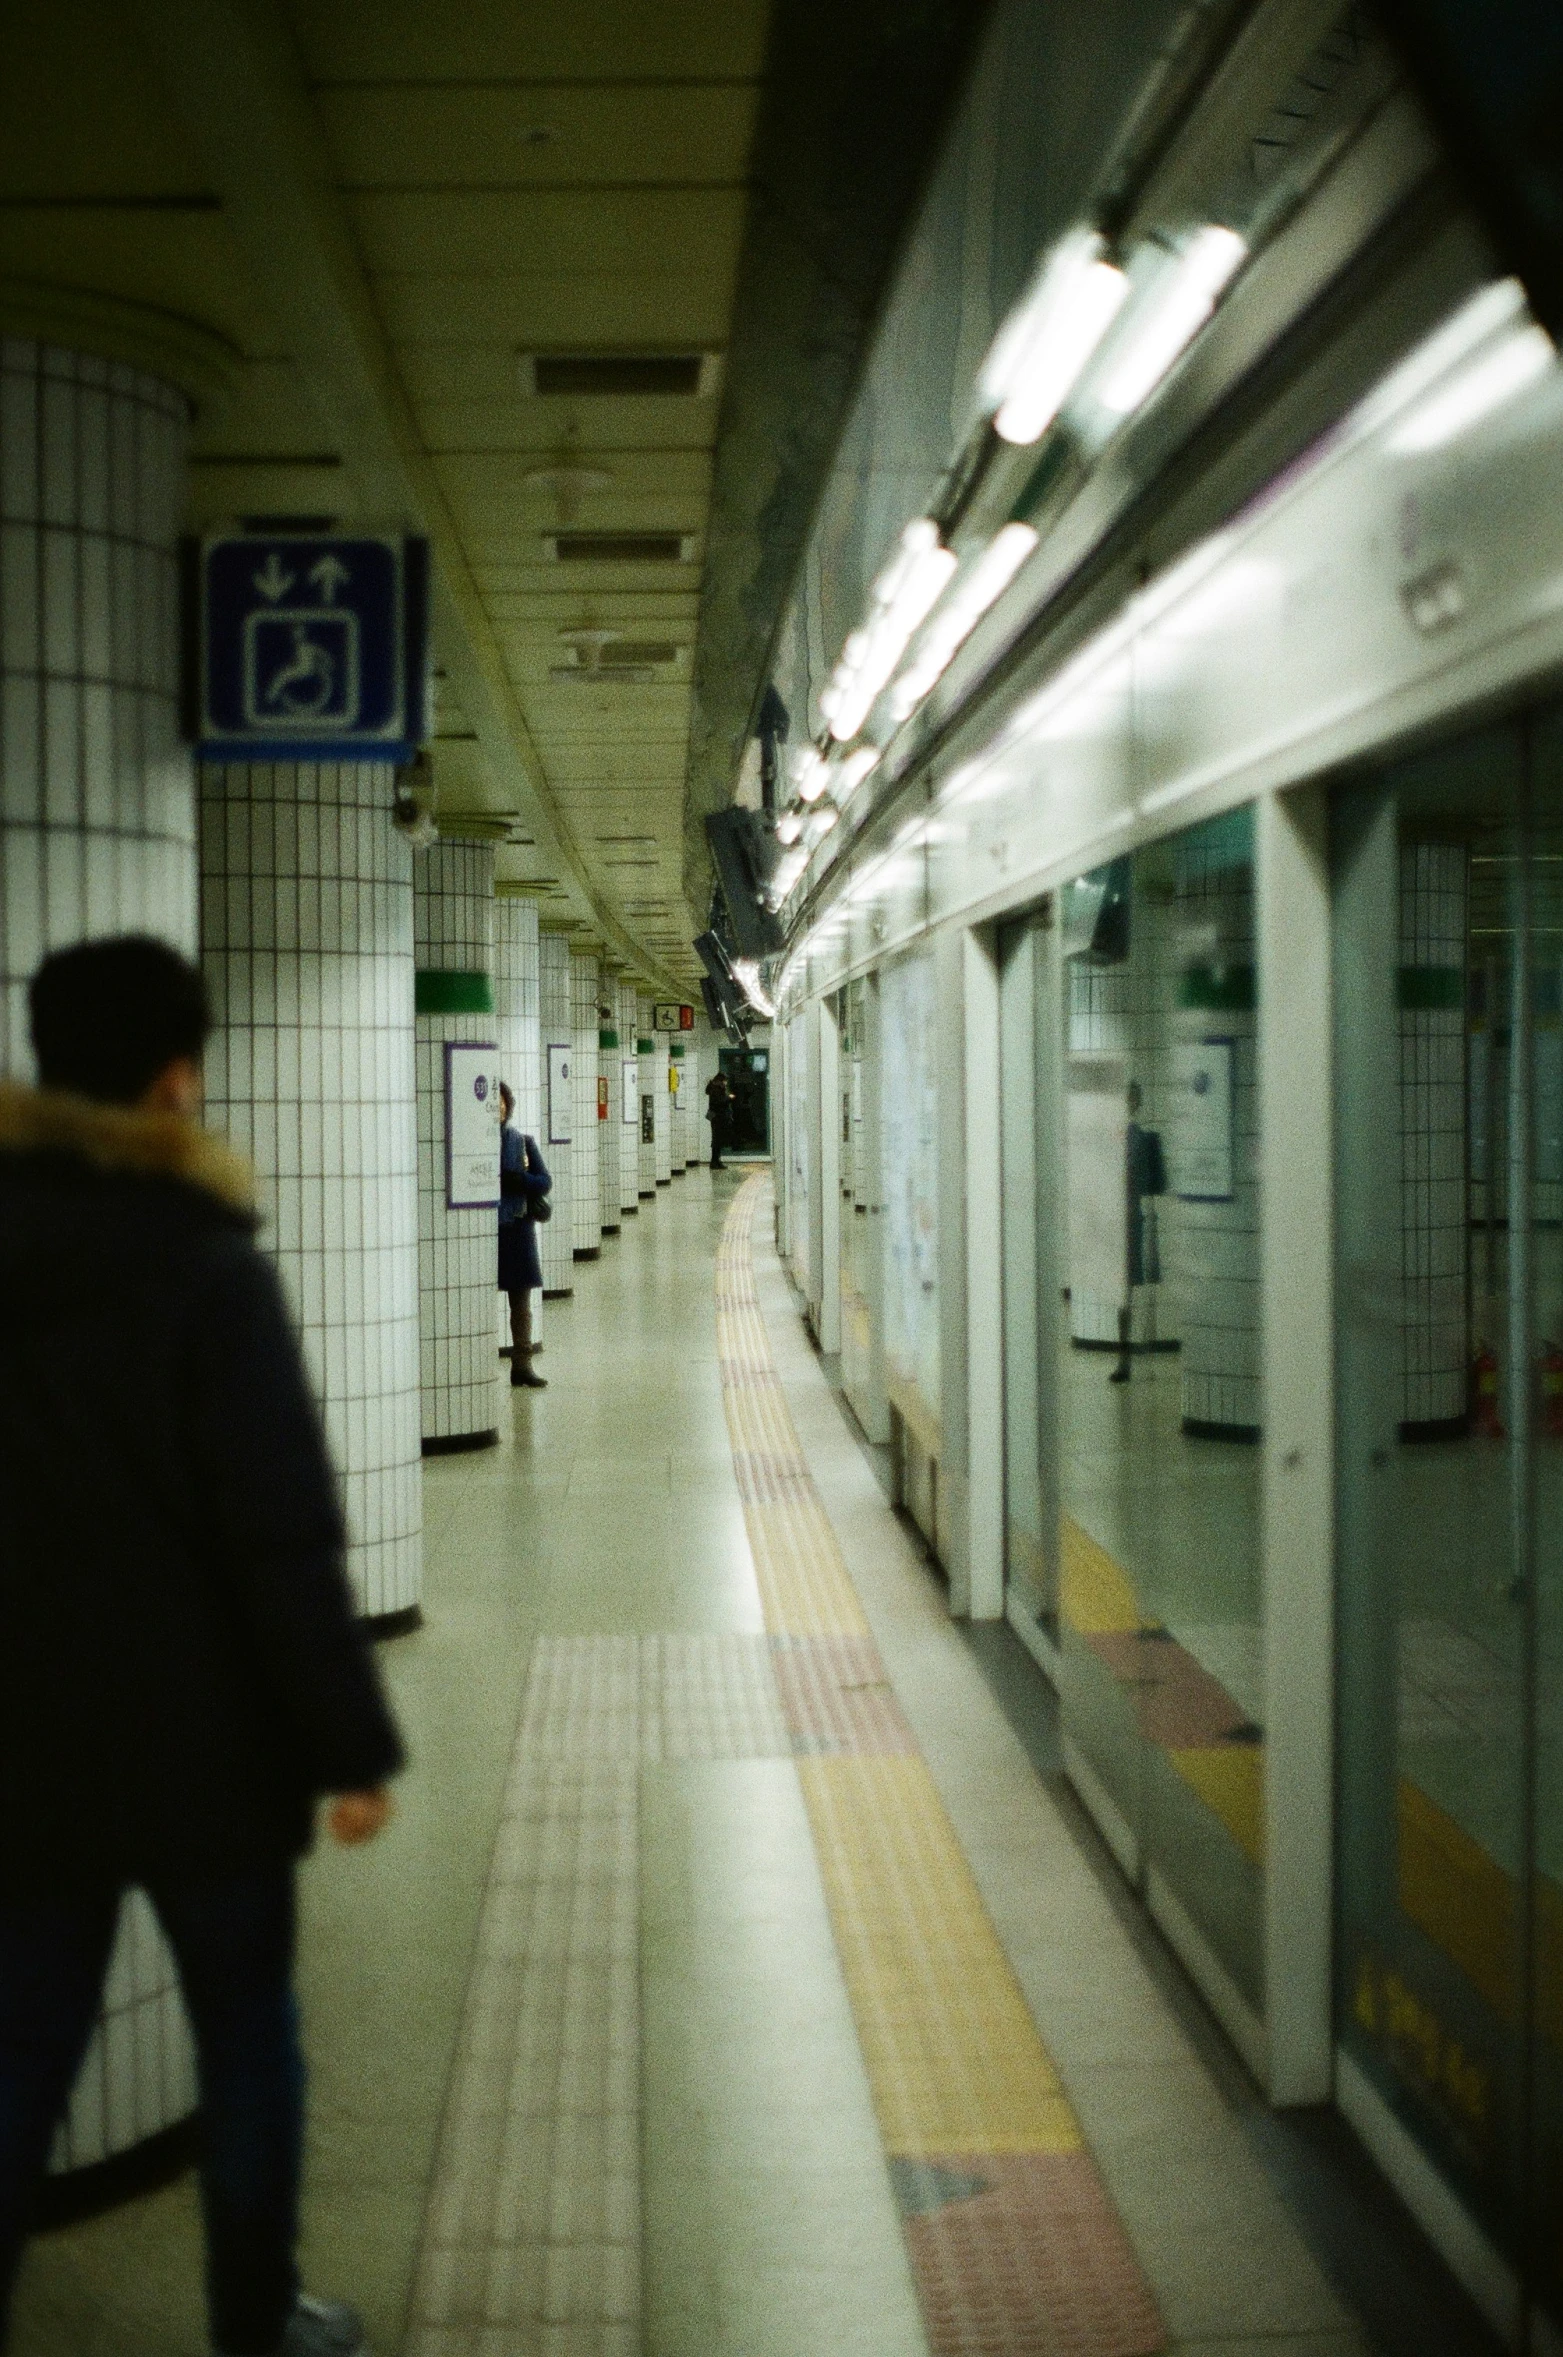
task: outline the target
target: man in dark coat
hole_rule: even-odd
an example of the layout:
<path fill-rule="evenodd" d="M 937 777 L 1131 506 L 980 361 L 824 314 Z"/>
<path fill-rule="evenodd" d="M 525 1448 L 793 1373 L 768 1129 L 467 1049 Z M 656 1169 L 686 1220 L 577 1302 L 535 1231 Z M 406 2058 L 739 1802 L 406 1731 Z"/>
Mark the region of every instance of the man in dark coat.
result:
<path fill-rule="evenodd" d="M 363 1842 L 384 1826 L 402 1750 L 343 1577 L 344 1527 L 324 1439 L 276 1274 L 257 1247 L 247 1171 L 196 1123 L 207 1015 L 200 975 L 160 942 L 128 937 L 55 954 L 34 977 L 30 1009 L 42 1087 L 0 1086 L 0 2337 L 33 2194 L 93 2024 L 123 1891 L 147 1890 L 174 1951 L 195 2036 L 203 2106 L 202 2186 L 213 2345 L 227 2357 L 343 2357 L 363 2344 L 351 2310 L 301 2294 L 295 2264 L 304 2080 L 292 1987 L 295 1867 L 322 1795 L 338 1841 Z"/>
<path fill-rule="evenodd" d="M 731 1143 L 733 1103 L 732 1094 L 725 1074 L 719 1070 L 706 1085 L 708 1105 L 707 1116 L 711 1131 L 711 1148 L 710 1167 L 714 1172 L 724 1168 L 722 1157 L 724 1147 Z"/>
<path fill-rule="evenodd" d="M 533 1341 L 531 1329 L 531 1293 L 543 1286 L 536 1226 L 552 1182 L 534 1138 L 514 1125 L 515 1095 L 509 1084 L 501 1081 L 501 1200 L 498 1212 L 498 1289 L 508 1296 L 512 1342 L 511 1387 L 544 1388 L 547 1384 L 530 1363 L 542 1347 Z"/>

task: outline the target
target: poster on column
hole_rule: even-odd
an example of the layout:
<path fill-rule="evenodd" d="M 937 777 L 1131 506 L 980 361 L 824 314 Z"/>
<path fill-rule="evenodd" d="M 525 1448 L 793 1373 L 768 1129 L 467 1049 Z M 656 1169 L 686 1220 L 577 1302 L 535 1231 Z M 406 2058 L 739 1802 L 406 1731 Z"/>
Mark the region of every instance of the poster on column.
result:
<path fill-rule="evenodd" d="M 637 1058 L 626 1058 L 622 1065 L 622 1095 L 621 1114 L 622 1124 L 635 1128 L 639 1121 L 639 1067 Z"/>
<path fill-rule="evenodd" d="M 1233 1117 L 1234 1111 L 1233 1073 L 1235 1042 L 1230 1038 L 1209 1038 L 1198 1043 L 1176 1043 L 1171 1050 L 1170 1176 L 1173 1192 L 1183 1201 L 1227 1203 L 1234 1197 Z"/>
<path fill-rule="evenodd" d="M 567 1044 L 550 1043 L 548 1050 L 548 1139 L 551 1144 L 570 1143 L 572 1134 L 572 1093 L 571 1074 L 574 1050 Z"/>
<path fill-rule="evenodd" d="M 446 1094 L 447 1208 L 454 1209 L 496 1207 L 500 1200 L 500 1107 L 497 1045 L 493 1043 L 447 1043 L 445 1048 Z"/>

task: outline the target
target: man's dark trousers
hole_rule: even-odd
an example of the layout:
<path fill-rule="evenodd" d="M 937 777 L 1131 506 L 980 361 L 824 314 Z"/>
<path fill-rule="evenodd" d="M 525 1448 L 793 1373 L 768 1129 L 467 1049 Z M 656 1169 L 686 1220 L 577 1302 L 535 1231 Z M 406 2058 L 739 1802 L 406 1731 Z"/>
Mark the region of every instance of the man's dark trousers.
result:
<path fill-rule="evenodd" d="M 260 2357 L 279 2342 L 299 2289 L 294 2267 L 302 2145 L 303 2069 L 292 1980 L 296 1928 L 292 1863 L 281 1863 L 201 1887 L 155 1888 L 150 1894 L 176 1957 L 196 2042 L 203 2112 L 201 2174 L 211 2321 L 217 2347 L 235 2357 Z M 93 2025 L 118 1913 L 118 1894 L 99 1897 L 0 1898 L 0 2338 L 35 2190 Z"/>

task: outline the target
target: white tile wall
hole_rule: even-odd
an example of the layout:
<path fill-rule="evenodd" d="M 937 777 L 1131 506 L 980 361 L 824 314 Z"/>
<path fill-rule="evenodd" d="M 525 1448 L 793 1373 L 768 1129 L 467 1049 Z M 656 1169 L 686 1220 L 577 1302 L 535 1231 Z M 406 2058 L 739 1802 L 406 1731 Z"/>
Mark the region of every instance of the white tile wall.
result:
<path fill-rule="evenodd" d="M 634 1118 L 624 1122 L 623 1078 L 621 1069 L 619 1097 L 612 1112 L 619 1129 L 619 1198 L 621 1214 L 637 1212 L 639 1207 L 640 1167 L 638 1100 L 638 1061 L 639 1014 L 637 994 L 632 983 L 621 979 L 618 988 L 618 1026 L 621 1044 L 621 1060 L 627 1060 L 636 1066 L 636 1085 L 632 1093 Z"/>
<path fill-rule="evenodd" d="M 419 1291 L 422 1433 L 424 1441 L 451 1441 L 497 1430 L 498 1398 L 494 1297 L 497 1289 L 497 1215 L 493 1208 L 451 1211 L 446 1206 L 445 1043 L 498 1040 L 495 1014 L 417 1015 L 416 1022 L 419 1212 Z M 414 860 L 415 961 L 418 971 L 494 974 L 493 848 L 489 845 L 441 841 Z"/>
<path fill-rule="evenodd" d="M 526 897 L 502 895 L 495 900 L 494 917 L 496 1022 L 502 1073 L 516 1094 L 516 1122 L 523 1132 L 542 1139 L 542 1056 L 540 1014 L 540 966 L 538 916 L 535 902 Z"/>
<path fill-rule="evenodd" d="M 655 1033 L 653 1053 L 655 1105 L 655 1176 L 657 1185 L 669 1183 L 672 1171 L 672 1103 L 669 1087 L 669 1045 L 666 1033 Z"/>
<path fill-rule="evenodd" d="M 1401 848 L 1400 967 L 1449 972 L 1456 980 L 1455 1006 L 1399 1011 L 1402 1207 L 1401 1230 L 1403 1289 L 1402 1420 L 1409 1423 L 1448 1423 L 1464 1417 L 1468 1400 L 1467 1269 L 1467 1114 L 1465 977 L 1470 857 L 1462 845 L 1418 844 Z"/>
<path fill-rule="evenodd" d="M 570 961 L 573 1046 L 572 1243 L 576 1256 L 596 1255 L 601 1245 L 601 1212 L 599 1158 L 598 1082 L 599 1062 L 597 1009 L 600 987 L 600 964 L 594 955 L 572 951 Z"/>
<path fill-rule="evenodd" d="M 541 1135 L 542 1053 L 541 1037 L 539 932 L 535 902 L 526 896 L 497 893 L 494 906 L 496 1031 L 503 1074 L 516 1093 L 516 1121 L 522 1132 L 535 1138 Z M 510 1348 L 509 1302 L 496 1288 L 494 1309 L 498 1347 L 505 1352 Z M 541 1300 L 533 1296 L 532 1312 L 536 1334 Z"/>
<path fill-rule="evenodd" d="M 600 1017 L 598 1060 L 599 1073 L 607 1088 L 607 1119 L 599 1124 L 598 1143 L 600 1220 L 604 1236 L 619 1232 L 621 1209 L 621 1162 L 623 1036 L 619 1027 L 620 991 L 617 980 L 605 974 L 601 983 L 599 1004 L 608 1011 Z M 602 1044 L 609 1037 L 619 1043 L 610 1047 Z"/>
<path fill-rule="evenodd" d="M 565 936 L 544 932 L 540 945 L 541 1020 L 544 1051 L 544 1102 L 538 1140 L 554 1182 L 552 1194 L 553 1218 L 538 1231 L 545 1297 L 573 1291 L 574 1183 L 573 1142 L 552 1139 L 547 1096 L 547 1050 L 551 1044 L 571 1048 L 573 1064 L 574 1024 L 570 950 Z M 573 1133 L 575 1126 L 573 1100 L 567 1118 Z"/>
<path fill-rule="evenodd" d="M 0 1071 L 30 1078 L 25 986 L 45 951 L 87 937 L 135 929 L 155 933 L 192 955 L 197 945 L 195 805 L 192 766 L 178 735 L 177 541 L 186 502 L 187 403 L 177 391 L 132 369 L 18 339 L 0 339 Z M 171 1956 L 143 1899 L 133 1894 L 124 1908 L 97 2026 L 51 2160 L 56 2171 L 97 2163 L 186 2118 L 195 2105 L 192 2052 Z"/>
<path fill-rule="evenodd" d="M 639 1094 L 642 1104 L 649 1095 L 652 1099 L 655 1118 L 656 1066 L 656 1050 L 652 1025 L 653 1003 L 649 997 L 641 996 L 637 998 L 637 1046 L 639 1073 Z M 638 1146 L 638 1186 L 642 1200 L 654 1196 L 657 1172 L 656 1143 L 640 1136 Z"/>
<path fill-rule="evenodd" d="M 138 371 L 18 339 L 0 339 L 0 818 L 6 852 L 0 887 L 0 1070 L 28 1075 L 25 984 L 47 949 L 127 929 L 152 932 L 193 954 L 197 940 L 194 788 L 191 762 L 178 734 L 177 536 L 183 520 L 188 412 L 183 395 Z"/>
<path fill-rule="evenodd" d="M 215 1020 L 207 1062 L 207 1119 L 255 1163 L 267 1223 L 262 1235 L 281 1271 L 324 1413 L 352 1540 L 348 1568 L 361 1609 L 374 1616 L 410 1609 L 421 1596 L 417 1130 L 414 1086 L 412 852 L 391 822 L 392 772 L 386 764 L 206 764 L 200 769 L 203 955 Z"/>
<path fill-rule="evenodd" d="M 669 1038 L 670 1083 L 676 1075 L 678 1093 L 670 1095 L 670 1168 L 674 1176 L 682 1176 L 688 1158 L 687 1141 L 687 1113 L 691 1075 L 684 1041 Z"/>
<path fill-rule="evenodd" d="M 1177 1026 L 1186 1038 L 1221 1036 L 1234 1040 L 1233 1197 L 1230 1203 L 1167 1202 L 1170 1236 L 1163 1240 L 1163 1263 L 1188 1272 L 1188 1282 L 1175 1288 L 1185 1419 L 1249 1431 L 1260 1427 L 1259 1118 L 1256 1012 L 1224 1009 L 1214 1012 L 1180 1011 Z M 1201 957 L 1216 966 L 1252 968 L 1256 957 L 1252 867 L 1228 864 L 1218 849 L 1209 868 L 1201 868 L 1197 833 L 1179 875 L 1174 919 L 1186 939 L 1198 941 Z"/>

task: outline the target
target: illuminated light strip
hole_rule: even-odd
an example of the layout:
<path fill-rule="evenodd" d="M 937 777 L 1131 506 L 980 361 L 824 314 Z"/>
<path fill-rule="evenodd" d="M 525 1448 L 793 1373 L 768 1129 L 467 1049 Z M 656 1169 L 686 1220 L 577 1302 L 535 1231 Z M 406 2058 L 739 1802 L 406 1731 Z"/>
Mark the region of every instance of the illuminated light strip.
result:
<path fill-rule="evenodd" d="M 924 1759 L 906 1751 L 801 1759 L 799 1769 L 831 1920 L 934 2357 L 984 2350 L 1045 2351 L 1065 2357 L 1144 2357 L 1166 2346 L 1166 2329 L 992 1923 Z M 735 1462 L 763 1453 L 774 1503 L 756 1504 L 748 1484 L 743 1506 L 768 1630 L 773 1634 L 868 1636 L 866 1617 L 806 1461 L 772 1356 L 754 1278 L 753 1227 L 770 1181 L 758 1176 L 740 1189 L 726 1220 L 717 1262 L 718 1355 Z"/>
<path fill-rule="evenodd" d="M 1032 526 L 1014 521 L 1001 529 L 964 582 L 957 582 L 948 599 L 935 610 L 909 665 L 891 687 L 890 708 L 897 722 L 906 719 L 937 682 L 962 645 L 1038 545 L 1038 534 Z"/>
<path fill-rule="evenodd" d="M 1229 228 L 1212 225 L 1200 229 L 1126 308 L 1086 390 L 1110 411 L 1127 416 L 1147 400 L 1210 316 L 1222 292 L 1248 256 L 1245 241 Z"/>
<path fill-rule="evenodd" d="M 1130 290 L 1124 272 L 1105 260 L 1105 243 L 1098 233 L 1082 229 L 1066 236 L 1046 259 L 1031 290 L 1001 328 L 982 370 L 979 392 L 994 414 L 994 428 L 1001 438 L 1020 447 L 1035 443 L 1059 412 L 1114 321 Z"/>

